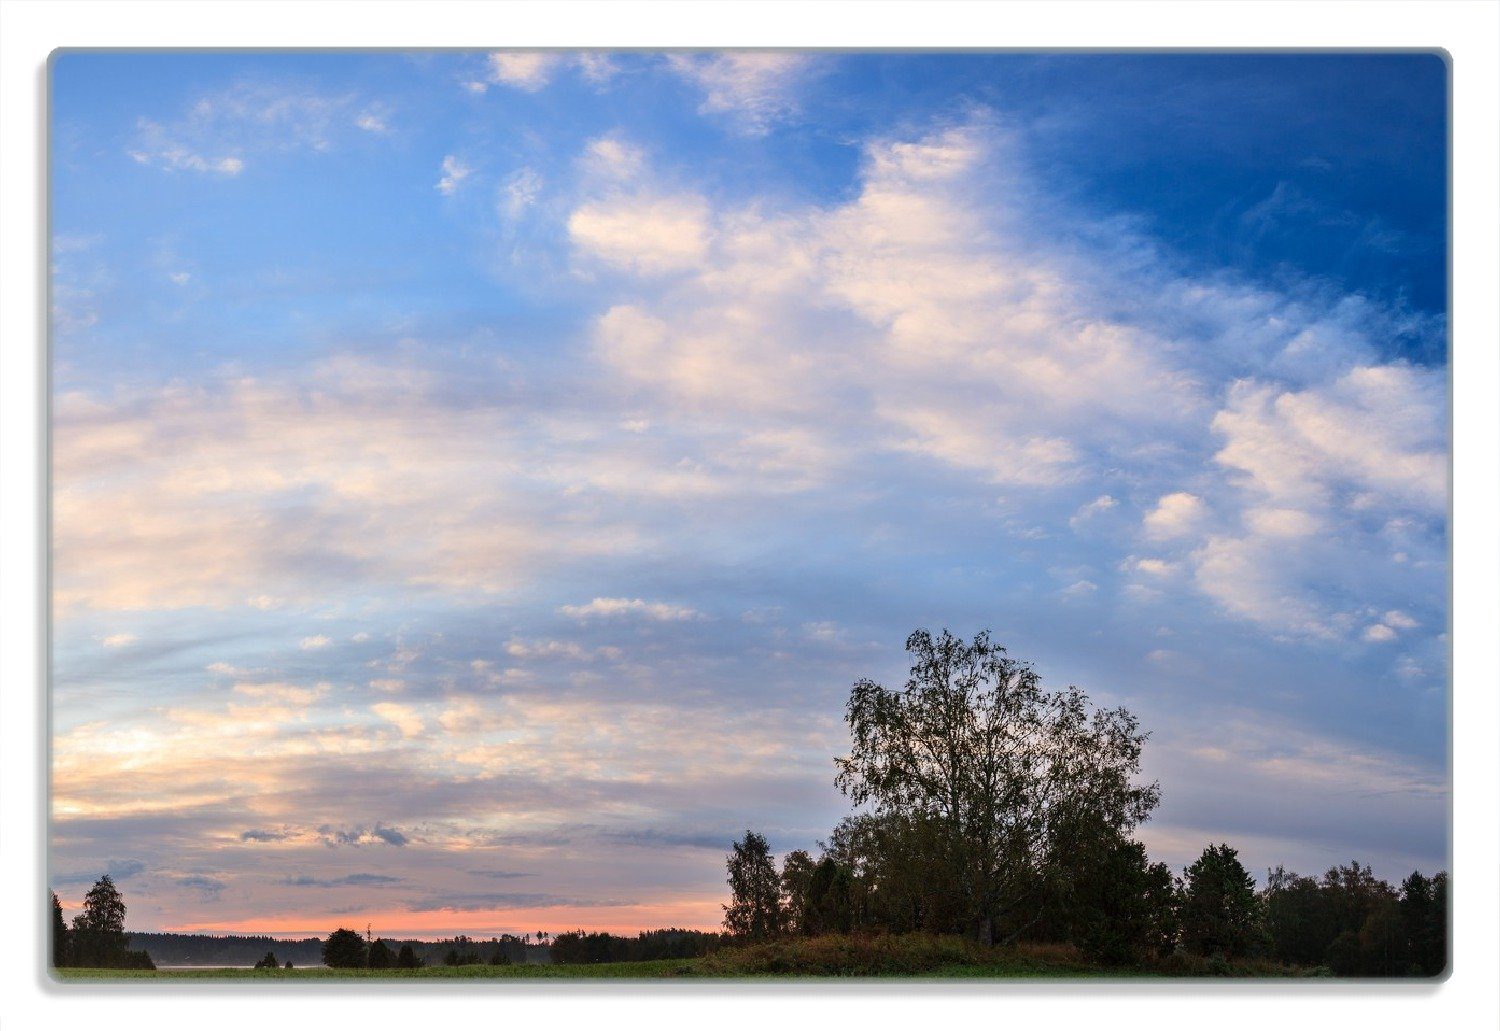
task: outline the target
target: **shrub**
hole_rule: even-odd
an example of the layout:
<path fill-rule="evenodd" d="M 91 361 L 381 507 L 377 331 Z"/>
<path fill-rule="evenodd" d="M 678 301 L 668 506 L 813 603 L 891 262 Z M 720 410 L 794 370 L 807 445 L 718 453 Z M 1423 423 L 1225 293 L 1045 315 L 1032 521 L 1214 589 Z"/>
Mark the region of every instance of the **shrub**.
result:
<path fill-rule="evenodd" d="M 867 937 L 846 935 L 789 938 L 720 949 L 703 960 L 702 970 L 712 976 L 738 976 L 760 974 L 792 974 L 863 977 L 896 974 L 922 974 L 947 966 L 982 962 L 988 952 L 969 940 L 953 936 L 908 934 Z"/>

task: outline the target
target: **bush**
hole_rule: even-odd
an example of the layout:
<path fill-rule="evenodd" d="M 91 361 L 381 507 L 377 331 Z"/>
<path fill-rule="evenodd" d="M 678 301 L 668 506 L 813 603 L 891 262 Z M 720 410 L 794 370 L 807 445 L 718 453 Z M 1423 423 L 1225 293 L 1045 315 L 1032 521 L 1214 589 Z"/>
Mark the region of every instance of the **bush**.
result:
<path fill-rule="evenodd" d="M 988 952 L 970 940 L 953 936 L 907 934 L 866 937 L 846 935 L 789 938 L 720 949 L 706 958 L 701 969 L 710 976 L 738 976 L 760 974 L 792 974 L 863 977 L 898 974 L 920 974 L 948 966 L 983 962 Z"/>

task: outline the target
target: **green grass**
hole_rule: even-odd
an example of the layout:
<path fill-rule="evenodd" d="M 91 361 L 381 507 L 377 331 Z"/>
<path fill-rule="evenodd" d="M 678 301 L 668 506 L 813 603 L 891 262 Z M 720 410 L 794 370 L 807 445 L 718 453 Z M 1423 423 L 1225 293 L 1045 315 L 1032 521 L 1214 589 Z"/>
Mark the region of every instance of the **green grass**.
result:
<path fill-rule="evenodd" d="M 1091 962 L 1070 946 L 1042 945 L 984 948 L 959 938 L 924 935 L 891 935 L 870 938 L 842 936 L 787 940 L 722 949 L 708 957 L 600 964 L 428 967 L 412 970 L 333 969 L 317 967 L 264 970 L 233 968 L 158 971 L 73 968 L 57 971 L 61 980 L 78 982 L 157 980 L 224 981 L 428 980 L 667 979 L 771 979 L 906 978 L 960 979 L 1270 977 L 1282 978 L 1327 975 L 1324 971 L 1253 960 L 1227 962 L 1182 956 L 1125 967 L 1106 967 Z"/>

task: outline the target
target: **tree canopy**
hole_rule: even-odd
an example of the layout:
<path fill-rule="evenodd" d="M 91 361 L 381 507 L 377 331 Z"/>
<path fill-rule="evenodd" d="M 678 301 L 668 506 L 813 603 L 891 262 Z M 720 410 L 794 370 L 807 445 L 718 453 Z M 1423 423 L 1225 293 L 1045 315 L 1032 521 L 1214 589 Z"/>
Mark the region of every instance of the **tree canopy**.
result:
<path fill-rule="evenodd" d="M 1124 835 L 1149 816 L 1159 800 L 1158 786 L 1133 784 L 1146 734 L 1126 708 L 1090 710 L 1086 694 L 1076 688 L 1044 693 L 1031 666 L 1013 659 L 983 631 L 968 643 L 944 630 L 938 637 L 919 629 L 905 643 L 912 660 L 909 678 L 903 690 L 891 690 L 865 678 L 854 684 L 845 713 L 853 742 L 849 756 L 838 758 L 836 783 L 856 805 L 872 804 L 876 815 L 906 822 L 908 829 L 928 835 L 928 864 L 946 867 L 966 931 L 984 942 L 1021 935 L 1034 915 L 1039 892 L 1057 858 L 1060 837 L 1084 827 Z"/>
<path fill-rule="evenodd" d="M 727 859 L 728 883 L 731 889 L 731 903 L 725 907 L 724 926 L 729 933 L 754 940 L 774 937 L 784 929 L 785 922 L 781 902 L 781 880 L 777 873 L 766 838 L 756 832 L 747 831 L 743 839 L 732 844 L 732 850 Z"/>
<path fill-rule="evenodd" d="M 342 968 L 366 967 L 367 963 L 367 945 L 364 939 L 358 932 L 340 927 L 330 934 L 322 948 L 322 956 L 324 964 L 329 967 Z"/>

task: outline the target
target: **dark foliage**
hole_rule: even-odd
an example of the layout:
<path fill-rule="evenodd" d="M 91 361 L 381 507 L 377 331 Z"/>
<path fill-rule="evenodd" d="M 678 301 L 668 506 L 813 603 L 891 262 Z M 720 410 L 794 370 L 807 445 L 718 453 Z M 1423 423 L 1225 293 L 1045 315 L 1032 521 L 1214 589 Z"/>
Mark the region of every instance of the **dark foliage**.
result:
<path fill-rule="evenodd" d="M 263 958 L 257 961 L 254 966 L 254 969 L 278 969 L 280 964 L 274 954 L 274 952 L 268 951 Z"/>
<path fill-rule="evenodd" d="M 709 955 L 730 938 L 726 935 L 684 929 L 671 928 L 642 932 L 633 938 L 600 932 L 573 931 L 556 935 L 551 939 L 550 954 L 553 963 L 587 964 L 667 959 L 686 959 Z"/>
<path fill-rule="evenodd" d="M 333 932 L 322 945 L 322 959 L 325 966 L 337 968 L 361 968 L 367 966 L 367 945 L 364 939 L 358 932 L 341 927 Z"/>
<path fill-rule="evenodd" d="M 123 929 L 127 909 L 122 896 L 107 873 L 95 883 L 85 897 L 83 911 L 74 918 L 72 930 L 68 935 L 67 961 L 72 966 L 135 969 L 155 969 L 154 964 L 146 951 L 128 949 L 130 940 Z M 54 916 L 60 920 L 60 908 Z"/>
<path fill-rule="evenodd" d="M 1397 889 L 1374 877 L 1370 868 L 1354 862 L 1328 870 L 1321 880 L 1290 873 L 1279 867 L 1270 873 L 1263 897 L 1267 933 L 1274 957 L 1285 962 L 1326 966 L 1337 976 L 1380 977 L 1440 977 L 1447 964 L 1447 874 L 1441 872 L 1430 878 L 1414 871 Z"/>
<path fill-rule="evenodd" d="M 853 685 L 845 716 L 853 739 L 850 755 L 837 759 L 836 785 L 857 805 L 871 804 L 892 846 L 880 851 L 893 868 L 887 875 L 907 896 L 880 900 L 900 924 L 969 934 L 982 943 L 1016 940 L 1041 917 L 1040 892 L 1054 876 L 1062 838 L 1079 822 L 1097 823 L 1123 836 L 1148 817 L 1160 798 L 1157 785 L 1135 785 L 1145 735 L 1127 709 L 1091 709 L 1086 695 L 1075 688 L 1045 693 L 1030 665 L 1012 659 L 982 631 L 969 643 L 944 631 L 937 637 L 918 629 L 906 641 L 913 662 L 905 689 L 894 691 L 866 679 Z M 943 887 L 925 898 L 911 895 L 912 877 L 900 868 L 912 859 Z"/>
<path fill-rule="evenodd" d="M 69 930 L 63 916 L 61 905 L 56 893 L 50 893 L 52 913 L 51 928 L 52 962 L 54 967 L 65 967 L 71 964 L 71 946 Z"/>
<path fill-rule="evenodd" d="M 414 969 L 425 965 L 423 961 L 417 957 L 411 943 L 403 943 L 398 951 L 395 966 L 404 969 Z"/>
<path fill-rule="evenodd" d="M 394 957 L 393 953 L 383 940 L 377 938 L 369 945 L 367 957 L 367 966 L 372 969 L 387 969 L 393 965 Z"/>
<path fill-rule="evenodd" d="M 726 863 L 731 896 L 731 904 L 724 906 L 724 927 L 730 934 L 754 940 L 776 937 L 785 930 L 786 916 L 782 908 L 781 879 L 777 873 L 766 839 L 758 833 L 747 831 L 743 839 L 734 843 Z"/>
<path fill-rule="evenodd" d="M 264 936 L 223 936 L 132 931 L 128 934 L 132 948 L 146 948 L 159 964 L 190 966 L 250 966 L 268 951 L 274 951 L 280 959 L 295 961 L 296 966 L 315 966 L 321 963 L 323 939 L 313 938 L 287 940 Z"/>
<path fill-rule="evenodd" d="M 1185 947 L 1198 955 L 1234 958 L 1254 954 L 1261 944 L 1260 900 L 1256 893 L 1254 879 L 1239 861 L 1237 850 L 1225 844 L 1207 846 L 1198 860 L 1186 869 L 1179 907 L 1182 940 Z"/>

